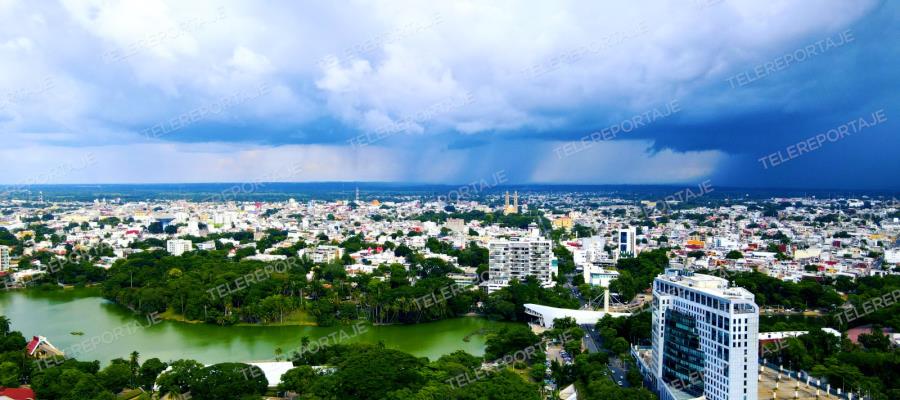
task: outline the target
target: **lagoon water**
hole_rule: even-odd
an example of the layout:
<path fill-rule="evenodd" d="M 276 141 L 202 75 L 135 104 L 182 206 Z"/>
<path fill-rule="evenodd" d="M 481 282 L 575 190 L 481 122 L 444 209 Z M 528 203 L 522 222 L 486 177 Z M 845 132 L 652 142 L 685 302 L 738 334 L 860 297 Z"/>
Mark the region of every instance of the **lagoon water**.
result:
<path fill-rule="evenodd" d="M 354 334 L 354 325 L 333 327 L 293 326 L 223 326 L 166 321 L 150 325 L 146 316 L 133 314 L 128 310 L 104 299 L 93 288 L 60 291 L 10 291 L 0 294 L 0 313 L 11 319 L 13 330 L 19 330 L 29 339 L 34 335 L 46 336 L 55 346 L 82 361 L 99 360 L 105 365 L 113 358 L 127 358 L 132 351 L 139 351 L 142 360 L 157 357 L 164 361 L 186 358 L 208 363 L 274 360 L 276 348 L 281 348 L 285 355 L 299 347 L 303 336 L 308 336 L 312 340 L 332 335 L 331 343 L 342 338 L 344 342 L 383 343 L 386 347 L 433 359 L 457 350 L 463 350 L 475 355 L 483 355 L 485 343 L 484 335 L 472 333 L 485 329 L 496 329 L 510 324 L 473 317 L 459 318 L 417 325 L 365 326 L 362 333 Z M 339 334 L 342 328 L 347 335 Z"/>

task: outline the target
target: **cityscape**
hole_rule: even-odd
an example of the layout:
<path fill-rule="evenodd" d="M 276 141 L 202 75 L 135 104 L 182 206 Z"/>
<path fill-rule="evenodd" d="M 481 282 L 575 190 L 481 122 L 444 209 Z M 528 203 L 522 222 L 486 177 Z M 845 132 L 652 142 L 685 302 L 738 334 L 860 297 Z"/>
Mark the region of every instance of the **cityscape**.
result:
<path fill-rule="evenodd" d="M 10 1 L 0 3 L 0 127 L 4 140 L 0 200 L 0 400 L 444 400 L 630 400 L 900 399 L 900 138 L 895 120 L 900 69 L 900 4 L 879 0 L 766 3 L 738 0 L 643 1 L 632 4 L 361 1 L 342 3 L 216 1 Z"/>

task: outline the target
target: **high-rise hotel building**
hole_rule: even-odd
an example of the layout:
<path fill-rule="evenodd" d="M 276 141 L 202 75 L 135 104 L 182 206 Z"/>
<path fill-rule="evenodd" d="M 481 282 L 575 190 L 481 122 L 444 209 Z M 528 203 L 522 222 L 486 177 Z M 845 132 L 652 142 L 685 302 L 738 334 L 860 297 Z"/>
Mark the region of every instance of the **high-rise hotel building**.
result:
<path fill-rule="evenodd" d="M 654 280 L 652 311 L 652 351 L 649 365 L 661 399 L 691 399 L 703 396 L 709 400 L 756 400 L 758 380 L 758 336 L 759 310 L 752 293 L 740 287 L 730 287 L 727 280 L 709 275 L 698 274 L 676 269 L 670 269 Z"/>

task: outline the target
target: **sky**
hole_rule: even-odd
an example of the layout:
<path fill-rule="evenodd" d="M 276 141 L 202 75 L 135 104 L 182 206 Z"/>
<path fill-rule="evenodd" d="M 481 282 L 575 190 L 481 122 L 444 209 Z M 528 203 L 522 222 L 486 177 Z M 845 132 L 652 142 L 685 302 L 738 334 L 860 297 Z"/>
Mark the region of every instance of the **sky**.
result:
<path fill-rule="evenodd" d="M 432 2 L 394 1 L 212 1 L 0 0 L 0 184 L 237 182 L 254 181 L 350 181 L 462 183 L 486 180 L 501 173 L 513 183 L 692 185 L 707 181 L 716 186 L 900 190 L 900 2 L 869 0 L 758 1 L 706 0 L 604 2 L 584 1 L 474 1 Z"/>

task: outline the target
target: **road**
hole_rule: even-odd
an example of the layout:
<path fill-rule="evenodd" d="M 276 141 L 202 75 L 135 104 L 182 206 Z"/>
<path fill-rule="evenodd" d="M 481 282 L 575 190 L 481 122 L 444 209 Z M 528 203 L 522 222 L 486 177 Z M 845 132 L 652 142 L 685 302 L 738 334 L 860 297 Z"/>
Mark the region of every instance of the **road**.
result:
<path fill-rule="evenodd" d="M 612 354 L 602 347 L 602 338 L 601 338 L 593 325 L 581 325 L 581 328 L 585 331 L 586 335 L 584 339 L 588 352 L 593 353 L 601 351 L 606 352 L 609 356 L 608 368 L 610 369 L 612 378 L 616 383 L 624 387 L 629 387 L 630 385 L 626 379 L 627 369 L 622 368 L 623 364 L 619 358 Z"/>

